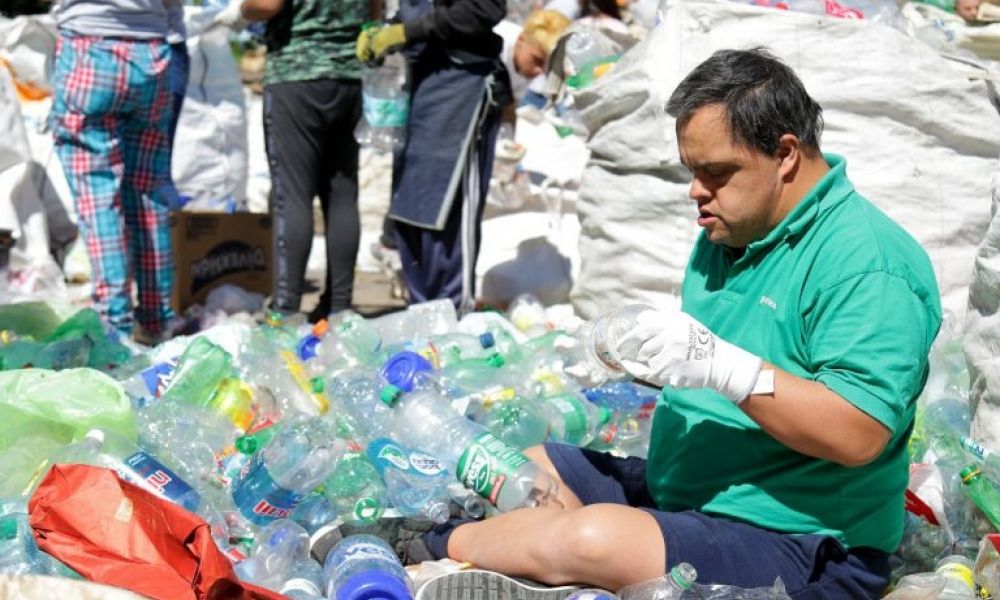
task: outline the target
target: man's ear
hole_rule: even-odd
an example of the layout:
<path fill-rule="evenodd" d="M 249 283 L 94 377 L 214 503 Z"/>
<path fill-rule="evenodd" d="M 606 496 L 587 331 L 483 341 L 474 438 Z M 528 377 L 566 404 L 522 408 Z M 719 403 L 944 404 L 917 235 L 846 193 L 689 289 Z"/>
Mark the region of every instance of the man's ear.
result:
<path fill-rule="evenodd" d="M 784 134 L 779 138 L 778 147 L 775 153 L 775 157 L 779 162 L 779 174 L 782 179 L 786 181 L 796 173 L 802 159 L 801 147 L 798 138 L 792 134 Z"/>

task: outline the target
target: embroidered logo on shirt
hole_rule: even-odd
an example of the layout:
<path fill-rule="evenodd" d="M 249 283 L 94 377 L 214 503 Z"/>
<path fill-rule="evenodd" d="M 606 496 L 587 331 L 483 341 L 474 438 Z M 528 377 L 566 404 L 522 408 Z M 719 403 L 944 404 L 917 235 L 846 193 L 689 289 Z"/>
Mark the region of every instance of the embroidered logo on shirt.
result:
<path fill-rule="evenodd" d="M 761 296 L 759 303 L 768 307 L 773 310 L 777 310 L 777 303 L 772 299 L 765 295 L 766 296 Z"/>

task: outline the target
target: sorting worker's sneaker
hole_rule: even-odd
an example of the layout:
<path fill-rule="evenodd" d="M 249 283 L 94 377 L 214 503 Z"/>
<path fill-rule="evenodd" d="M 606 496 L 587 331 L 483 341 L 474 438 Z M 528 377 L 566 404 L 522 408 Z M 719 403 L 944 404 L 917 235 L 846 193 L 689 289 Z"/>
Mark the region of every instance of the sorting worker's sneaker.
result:
<path fill-rule="evenodd" d="M 330 550 L 345 537 L 357 534 L 373 535 L 384 540 L 393 548 L 403 565 L 419 564 L 424 561 L 436 560 L 424 541 L 422 536 L 435 527 L 436 523 L 430 520 L 401 517 L 384 517 L 368 524 L 355 521 L 341 524 L 315 536 L 310 551 L 316 560 L 323 563 Z"/>
<path fill-rule="evenodd" d="M 496 572 L 474 569 L 443 574 L 430 580 L 418 590 L 414 600 L 563 600 L 582 588 L 576 586 L 566 586 L 550 587 L 540 583 L 510 577 Z"/>

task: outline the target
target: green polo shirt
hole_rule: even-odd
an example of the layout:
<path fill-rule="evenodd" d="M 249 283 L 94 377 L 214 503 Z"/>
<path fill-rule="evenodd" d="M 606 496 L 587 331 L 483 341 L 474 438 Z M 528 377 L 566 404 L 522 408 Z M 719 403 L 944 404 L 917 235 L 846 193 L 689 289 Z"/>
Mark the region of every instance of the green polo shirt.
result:
<path fill-rule="evenodd" d="M 934 273 L 926 252 L 901 227 L 855 191 L 847 177 L 844 158 L 826 154 L 831 170 L 767 237 L 749 245 L 740 259 L 724 246 L 713 244 L 702 234 L 697 241 L 687 269 L 682 292 L 683 309 L 726 340 L 799 377 L 820 382 L 888 428 L 893 436 L 882 454 L 864 467 L 848 468 L 796 452 L 772 438 L 730 401 L 710 389 L 665 389 L 655 413 L 647 469 L 648 487 L 660 507 L 667 511 L 693 510 L 781 532 L 832 535 L 848 547 L 870 547 L 893 553 L 901 540 L 904 520 L 904 492 L 908 478 L 907 441 L 913 427 L 915 404 L 928 375 L 928 352 L 940 326 L 941 308 Z"/>

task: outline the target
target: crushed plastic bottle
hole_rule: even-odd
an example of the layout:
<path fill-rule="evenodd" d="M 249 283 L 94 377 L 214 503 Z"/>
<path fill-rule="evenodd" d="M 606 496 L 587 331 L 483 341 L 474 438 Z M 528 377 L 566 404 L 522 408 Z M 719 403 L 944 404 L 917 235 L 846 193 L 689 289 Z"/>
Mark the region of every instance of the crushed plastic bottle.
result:
<path fill-rule="evenodd" d="M 320 418 L 296 415 L 280 423 L 273 439 L 268 443 L 245 465 L 232 485 L 232 498 L 243 517 L 257 525 L 265 525 L 274 520 L 288 518 L 301 500 L 335 470 L 346 449 L 346 442 L 336 437 L 335 432 L 328 423 Z"/>
<path fill-rule="evenodd" d="M 260 530 L 249 556 L 234 567 L 235 574 L 242 580 L 277 591 L 291 574 L 292 566 L 308 558 L 309 548 L 309 535 L 298 523 L 285 519 L 279 519 L 269 523 Z"/>
<path fill-rule="evenodd" d="M 53 457 L 54 462 L 91 465 L 113 469 L 124 479 L 159 497 L 170 501 L 192 511 L 198 510 L 201 500 L 200 495 L 184 480 L 154 457 L 120 436 L 97 428 L 88 432 L 81 441 L 64 448 Z"/>

